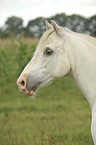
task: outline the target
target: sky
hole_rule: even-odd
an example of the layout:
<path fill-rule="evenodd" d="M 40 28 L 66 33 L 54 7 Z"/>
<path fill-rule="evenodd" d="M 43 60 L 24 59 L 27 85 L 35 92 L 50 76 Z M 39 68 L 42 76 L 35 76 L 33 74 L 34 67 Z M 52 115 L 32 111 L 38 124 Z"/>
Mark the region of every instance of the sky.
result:
<path fill-rule="evenodd" d="M 29 20 L 32 20 L 36 18 L 41 16 L 45 17 L 49 17 L 54 15 L 58 13 L 66 13 L 68 15 L 74 14 L 78 14 L 82 15 L 86 17 L 89 17 L 93 15 L 96 15 L 96 0 L 0 0 L 0 26 L 4 25 L 4 24 L 8 17 L 14 16 L 21 17 L 24 21 L 24 26 L 26 26 Z"/>

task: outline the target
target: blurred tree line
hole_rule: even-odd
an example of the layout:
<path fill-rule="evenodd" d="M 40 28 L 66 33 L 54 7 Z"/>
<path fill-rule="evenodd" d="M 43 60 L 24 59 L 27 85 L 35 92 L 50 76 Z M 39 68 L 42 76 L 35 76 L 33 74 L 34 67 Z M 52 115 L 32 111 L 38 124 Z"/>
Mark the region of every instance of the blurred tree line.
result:
<path fill-rule="evenodd" d="M 82 16 L 78 15 L 71 15 L 69 16 L 64 13 L 60 13 L 62 14 L 58 14 L 49 18 L 40 17 L 33 20 L 30 20 L 25 28 L 24 26 L 23 28 L 23 19 L 19 17 L 13 16 L 8 18 L 6 21 L 4 26 L 0 28 L 0 37 L 2 38 L 19 37 L 40 37 L 45 30 L 46 32 L 45 20 L 48 20 L 50 23 L 50 20 L 52 20 L 56 21 L 57 24 L 61 26 L 66 27 L 76 32 L 88 34 L 94 36 L 96 36 L 96 15 L 93 16 L 89 18 L 86 18 Z"/>

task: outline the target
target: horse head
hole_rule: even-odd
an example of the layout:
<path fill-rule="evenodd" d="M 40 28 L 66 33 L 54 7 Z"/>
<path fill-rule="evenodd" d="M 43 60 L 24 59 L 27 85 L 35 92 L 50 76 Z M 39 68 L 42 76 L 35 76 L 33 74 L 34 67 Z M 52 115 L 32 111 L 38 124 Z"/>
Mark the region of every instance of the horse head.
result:
<path fill-rule="evenodd" d="M 43 35 L 40 40 L 33 57 L 24 69 L 17 81 L 17 85 L 18 85 L 20 91 L 24 93 L 29 95 L 33 95 L 36 93 L 37 89 L 49 83 L 55 79 L 55 78 L 64 76 L 65 75 L 69 72 L 70 68 L 70 63 L 66 49 L 67 45 L 66 46 L 67 38 L 66 33 L 67 29 L 59 26 L 53 21 L 52 20 L 50 25 L 46 20 L 46 24 L 47 30 Z"/>

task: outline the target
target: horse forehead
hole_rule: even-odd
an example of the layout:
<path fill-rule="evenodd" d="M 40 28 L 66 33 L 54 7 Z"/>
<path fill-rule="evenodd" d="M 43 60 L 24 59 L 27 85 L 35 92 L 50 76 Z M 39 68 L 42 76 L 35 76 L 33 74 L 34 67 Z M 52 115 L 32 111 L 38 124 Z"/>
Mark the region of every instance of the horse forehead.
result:
<path fill-rule="evenodd" d="M 52 41 L 55 37 L 56 34 L 55 33 L 53 29 L 46 31 L 41 38 L 37 47 L 36 52 L 41 51 L 43 50 L 45 45 L 47 45 L 52 42 Z"/>

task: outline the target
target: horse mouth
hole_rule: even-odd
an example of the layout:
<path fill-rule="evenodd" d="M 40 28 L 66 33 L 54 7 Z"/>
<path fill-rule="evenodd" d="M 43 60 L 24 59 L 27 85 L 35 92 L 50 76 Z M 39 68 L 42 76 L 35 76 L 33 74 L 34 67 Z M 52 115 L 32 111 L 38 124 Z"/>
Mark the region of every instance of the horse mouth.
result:
<path fill-rule="evenodd" d="M 27 95 L 32 96 L 36 94 L 38 87 L 39 86 L 36 86 L 32 87 L 32 88 L 28 93 Z"/>
<path fill-rule="evenodd" d="M 27 93 L 27 95 L 32 96 L 34 96 L 39 88 L 40 88 L 46 85 L 47 84 L 48 85 L 53 82 L 53 79 L 48 79 L 50 80 L 47 80 L 41 83 L 41 82 L 31 88 Z"/>

